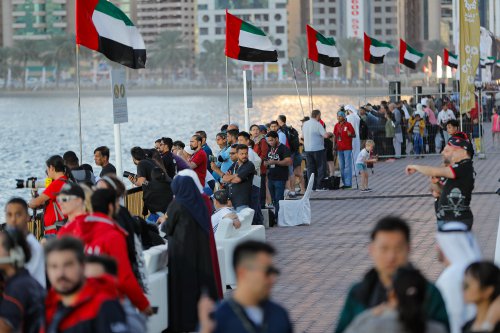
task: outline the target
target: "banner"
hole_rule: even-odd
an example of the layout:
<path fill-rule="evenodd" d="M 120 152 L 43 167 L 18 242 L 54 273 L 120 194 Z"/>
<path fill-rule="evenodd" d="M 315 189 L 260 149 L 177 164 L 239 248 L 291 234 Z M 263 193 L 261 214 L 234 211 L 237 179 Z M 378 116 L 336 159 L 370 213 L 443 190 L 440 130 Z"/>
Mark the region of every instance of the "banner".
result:
<path fill-rule="evenodd" d="M 346 5 L 347 29 L 347 37 L 350 38 L 350 37 L 362 39 L 364 32 L 364 0 L 348 0 Z"/>
<path fill-rule="evenodd" d="M 480 20 L 477 0 L 460 0 L 460 43 L 459 60 L 460 82 L 460 113 L 465 114 L 475 107 L 475 94 L 474 96 L 475 87 L 474 82 L 480 58 Z"/>

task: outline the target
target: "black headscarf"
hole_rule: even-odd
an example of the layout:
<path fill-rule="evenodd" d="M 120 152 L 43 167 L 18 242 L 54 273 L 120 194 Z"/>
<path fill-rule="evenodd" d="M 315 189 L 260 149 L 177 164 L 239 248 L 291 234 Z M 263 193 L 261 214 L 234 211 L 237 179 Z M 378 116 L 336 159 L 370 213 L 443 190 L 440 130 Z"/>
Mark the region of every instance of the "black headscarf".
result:
<path fill-rule="evenodd" d="M 205 204 L 198 188 L 192 179 L 187 176 L 181 176 L 177 175 L 174 179 L 171 186 L 174 196 L 174 200 L 181 204 L 189 213 L 206 233 L 209 234 L 209 223 L 210 219 L 208 213 L 207 208 Z"/>

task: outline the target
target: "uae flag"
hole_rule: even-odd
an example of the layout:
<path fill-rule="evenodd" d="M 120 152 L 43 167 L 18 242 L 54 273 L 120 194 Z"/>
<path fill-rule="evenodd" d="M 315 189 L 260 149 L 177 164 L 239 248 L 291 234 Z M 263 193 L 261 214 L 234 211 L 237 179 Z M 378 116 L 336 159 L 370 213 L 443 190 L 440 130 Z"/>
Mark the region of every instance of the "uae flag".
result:
<path fill-rule="evenodd" d="M 480 58 L 480 68 L 484 69 L 485 67 L 486 69 L 487 61 L 487 60 L 483 58 Z"/>
<path fill-rule="evenodd" d="M 385 55 L 390 52 L 393 48 L 393 46 L 389 44 L 381 42 L 375 39 L 370 37 L 365 33 L 364 36 L 364 60 L 370 63 L 375 64 L 382 64 L 384 60 Z"/>
<path fill-rule="evenodd" d="M 458 66 L 458 56 L 450 52 L 446 49 L 444 49 L 444 65 L 447 66 L 454 68 L 457 68 Z"/>
<path fill-rule="evenodd" d="M 488 57 L 486 59 L 486 65 L 494 65 L 496 62 L 496 58 L 492 56 Z"/>
<path fill-rule="evenodd" d="M 341 66 L 339 55 L 334 38 L 327 38 L 312 28 L 311 26 L 307 25 L 307 31 L 308 53 L 308 58 L 321 64 L 332 67 L 337 67 Z"/>
<path fill-rule="evenodd" d="M 261 29 L 253 25 L 246 22 L 231 14 L 226 9 L 226 42 L 225 55 L 231 58 L 245 61 L 256 62 L 278 62 L 278 54 L 271 41 Z"/>
<path fill-rule="evenodd" d="M 133 69 L 144 68 L 146 61 L 146 51 L 144 42 L 138 30 L 127 16 L 118 8 L 110 2 L 106 0 L 76 0 L 76 43 L 101 53 L 111 60 Z"/>
<path fill-rule="evenodd" d="M 496 61 L 496 65 L 499 67 L 500 67 L 500 59 Z"/>
<path fill-rule="evenodd" d="M 417 64 L 421 59 L 423 57 L 423 53 L 419 52 L 414 49 L 404 41 L 405 40 L 400 39 L 400 63 L 412 69 L 416 69 Z"/>

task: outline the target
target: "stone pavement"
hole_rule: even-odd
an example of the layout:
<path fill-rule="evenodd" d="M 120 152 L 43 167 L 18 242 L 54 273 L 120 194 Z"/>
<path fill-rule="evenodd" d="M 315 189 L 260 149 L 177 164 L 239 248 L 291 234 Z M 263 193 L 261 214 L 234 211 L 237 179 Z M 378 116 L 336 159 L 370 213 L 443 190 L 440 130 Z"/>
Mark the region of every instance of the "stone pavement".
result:
<path fill-rule="evenodd" d="M 409 221 L 412 229 L 412 251 L 411 260 L 430 280 L 435 281 L 442 270 L 441 264 L 437 261 L 435 239 L 435 219 L 433 207 L 433 198 L 429 196 L 427 179 L 420 174 L 405 176 L 404 169 L 407 164 L 427 164 L 438 165 L 441 159 L 437 156 L 420 159 L 407 158 L 392 162 L 382 162 L 376 165 L 374 175 L 370 175 L 370 187 L 376 191 L 365 195 L 355 190 L 320 192 L 314 192 L 311 200 L 312 212 L 312 225 L 287 228 L 274 228 L 267 230 L 267 239 L 278 249 L 277 265 L 281 270 L 281 275 L 273 291 L 273 298 L 285 306 L 289 311 L 295 327 L 295 332 L 305 332 L 312 333 L 333 332 L 341 308 L 350 285 L 359 279 L 372 266 L 367 251 L 370 231 L 378 219 L 389 214 L 401 216 Z M 475 217 L 473 229 L 486 258 L 493 258 L 500 212 L 500 197 L 492 193 L 500 186 L 500 150 L 483 160 L 475 159 L 474 164 L 477 171 L 475 193 L 472 199 L 472 207 Z"/>

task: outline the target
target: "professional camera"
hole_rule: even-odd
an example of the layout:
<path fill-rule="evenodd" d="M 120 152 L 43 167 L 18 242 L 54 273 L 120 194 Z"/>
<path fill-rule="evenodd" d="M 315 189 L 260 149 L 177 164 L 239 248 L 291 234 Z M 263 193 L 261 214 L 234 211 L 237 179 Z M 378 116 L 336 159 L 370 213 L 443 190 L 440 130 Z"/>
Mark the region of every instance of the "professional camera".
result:
<path fill-rule="evenodd" d="M 130 177 L 130 176 L 134 178 L 137 178 L 137 175 L 127 171 L 124 171 L 123 173 L 123 177 L 126 178 Z"/>
<path fill-rule="evenodd" d="M 212 162 L 216 163 L 218 161 L 218 157 L 213 155 L 209 155 L 211 156 L 208 156 L 210 162 Z"/>
<path fill-rule="evenodd" d="M 53 181 L 49 178 L 38 180 L 37 177 L 30 177 L 26 179 L 26 181 L 22 179 L 16 179 L 16 188 L 19 189 L 26 188 L 31 189 L 46 188 Z"/>

